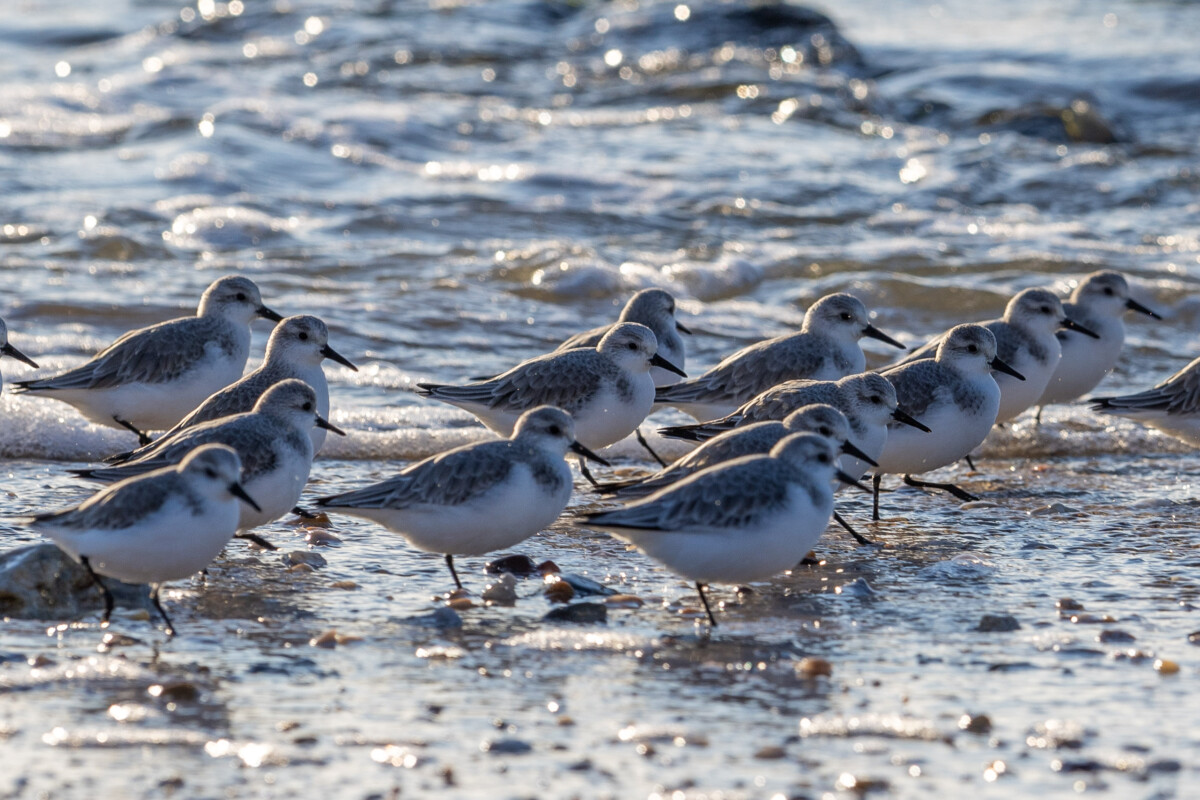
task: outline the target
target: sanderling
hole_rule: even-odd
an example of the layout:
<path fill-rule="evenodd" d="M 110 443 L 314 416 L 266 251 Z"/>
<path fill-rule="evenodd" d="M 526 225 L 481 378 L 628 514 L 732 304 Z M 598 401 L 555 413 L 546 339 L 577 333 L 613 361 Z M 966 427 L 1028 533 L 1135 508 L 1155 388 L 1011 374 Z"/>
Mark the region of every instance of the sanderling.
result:
<path fill-rule="evenodd" d="M 767 421 L 743 425 L 707 441 L 666 468 L 652 475 L 640 479 L 602 484 L 599 488 L 602 493 L 614 494 L 623 499 L 643 497 L 708 467 L 743 456 L 764 454 L 787 435 L 800 432 L 814 433 L 831 440 L 845 453 L 874 462 L 851 441 L 850 423 L 842 412 L 827 404 L 809 404 L 794 411 L 781 421 Z"/>
<path fill-rule="evenodd" d="M 985 326 L 965 323 L 952 329 L 941 339 L 935 356 L 883 369 L 880 373 L 894 385 L 899 402 L 931 427 L 936 435 L 917 434 L 897 424 L 890 426 L 874 477 L 874 519 L 879 520 L 878 505 L 879 485 L 882 474 L 901 474 L 908 485 L 941 489 L 965 500 L 978 499 L 953 484 L 918 481 L 910 476 L 940 468 L 963 458 L 984 441 L 994 424 L 1000 404 L 1001 391 L 992 371 L 1006 374 L 1019 381 L 1025 378 L 997 356 L 996 338 Z"/>
<path fill-rule="evenodd" d="M 632 322 L 644 325 L 654 333 L 658 343 L 658 354 L 681 370 L 685 369 L 686 353 L 684 341 L 679 333 L 691 334 L 690 330 L 676 319 L 676 299 L 667 291 L 656 288 L 640 290 L 626 303 L 616 323 L 605 325 L 571 336 L 558 347 L 558 351 L 580 348 L 594 348 L 615 325 L 624 322 Z M 656 386 L 670 385 L 680 380 L 678 373 L 655 365 L 650 372 Z"/>
<path fill-rule="evenodd" d="M 515 545 L 552 524 L 566 506 L 572 491 L 571 471 L 563 458 L 569 449 L 601 463 L 607 463 L 576 441 L 574 420 L 561 409 L 542 405 L 520 415 L 510 439 L 464 445 L 409 466 L 392 478 L 358 490 L 318 499 L 316 504 L 331 511 L 364 517 L 404 536 L 416 549 L 443 554 L 457 588 L 463 588 L 453 564 L 454 555 L 478 555 Z"/>
<path fill-rule="evenodd" d="M 215 443 L 195 449 L 179 463 L 122 481 L 104 489 L 77 506 L 60 511 L 35 515 L 26 523 L 53 541 L 73 559 L 83 565 L 103 592 L 105 604 L 104 623 L 110 620 L 114 600 L 99 575 L 129 582 L 151 584 L 151 599 L 164 620 L 168 635 L 174 635 L 174 629 L 158 598 L 161 583 L 185 578 L 206 567 L 232 538 L 239 522 L 239 500 L 252 507 L 258 507 L 240 483 L 241 462 L 234 449 Z"/>
<path fill-rule="evenodd" d="M 211 394 L 240 378 L 249 354 L 250 336 L 249 323 L 258 315 L 277 322 L 282 317 L 263 305 L 258 286 L 243 276 L 226 276 L 212 283 L 202 295 L 196 316 L 179 318 L 127 333 L 86 363 L 54 377 L 16 382 L 17 390 L 61 400 L 77 408 L 91 423 L 128 429 L 137 434 L 142 445 L 150 442 L 144 431 L 169 429 Z"/>
<path fill-rule="evenodd" d="M 573 416 L 577 441 L 590 449 L 600 449 L 621 440 L 633 432 L 650 411 L 654 401 L 654 386 L 648 370 L 655 366 L 683 373 L 657 353 L 657 344 L 653 332 L 638 323 L 620 323 L 610 330 L 594 348 L 561 351 L 531 359 L 488 381 L 458 386 L 420 383 L 421 394 L 463 408 L 478 417 L 486 426 L 503 436 L 509 436 L 519 415 L 533 407 L 549 404 L 562 409 Z"/>
<path fill-rule="evenodd" d="M 7 356 L 13 358 L 22 362 L 33 368 L 38 368 L 37 363 L 19 350 L 8 341 L 7 328 L 3 320 L 0 318 L 0 357 Z M 0 391 L 2 391 L 2 376 L 0 376 Z"/>
<path fill-rule="evenodd" d="M 1085 326 L 1099 337 L 1094 339 L 1070 330 L 1059 330 L 1056 334 L 1061 346 L 1062 356 L 1055 371 L 1037 403 L 1039 420 L 1042 406 L 1073 401 L 1092 391 L 1112 370 L 1120 354 L 1125 339 L 1124 313 L 1130 309 L 1161 321 L 1161 316 L 1132 298 L 1127 281 L 1121 274 L 1113 271 L 1098 271 L 1086 276 L 1073 291 L 1069 301 L 1063 303 L 1067 316 Z"/>
<path fill-rule="evenodd" d="M 1156 428 L 1170 435 L 1194 445 L 1200 445 L 1200 358 L 1197 358 L 1170 377 L 1144 392 L 1122 396 L 1092 398 L 1091 410 L 1106 414 L 1125 417 Z"/>
<path fill-rule="evenodd" d="M 1000 359 L 1025 377 L 1024 382 L 1002 373 L 993 376 L 1002 392 L 996 422 L 1004 422 L 1014 418 L 1037 402 L 1058 365 L 1061 357 L 1061 346 L 1055 333 L 1060 327 L 1073 330 L 1095 339 L 1097 335 L 1065 314 L 1060 298 L 1046 289 L 1024 289 L 1008 302 L 1002 318 L 978 323 L 989 330 L 995 336 L 997 353 Z M 898 361 L 896 365 L 934 357 L 945 333 Z"/>
<path fill-rule="evenodd" d="M 871 324 L 865 306 L 850 294 L 838 293 L 821 298 L 809 309 L 799 332 L 764 341 L 739 350 L 702 375 L 659 389 L 656 394 L 656 402 L 677 408 L 701 421 L 718 419 L 732 413 L 741 405 L 762 392 L 785 381 L 803 379 L 832 380 L 864 371 L 866 359 L 858 341 L 865 335 L 903 349 L 903 345 L 880 331 Z"/>
<path fill-rule="evenodd" d="M 584 514 L 574 524 L 606 531 L 629 543 L 695 584 L 713 626 L 717 625 L 703 590 L 711 582 L 737 583 L 760 580 L 795 566 L 804 558 L 827 526 L 833 510 L 832 479 L 853 483 L 852 477 L 836 469 L 836 445 L 817 434 L 791 434 L 773 447 L 769 455 L 747 456 L 700 471 L 660 491 L 618 509 Z"/>
<path fill-rule="evenodd" d="M 328 326 L 315 316 L 301 315 L 286 318 L 275 326 L 267 343 L 264 361 L 257 369 L 210 396 L 177 424 L 149 445 L 105 459 L 107 463 L 118 464 L 145 458 L 159 452 L 180 432 L 202 423 L 253 410 L 260 397 L 272 386 L 289 378 L 301 380 L 315 390 L 317 414 L 329 419 L 329 390 L 322 363 L 326 357 L 357 372 L 355 365 L 328 345 Z M 327 432 L 323 426 L 313 426 L 309 433 L 315 456 L 324 444 Z"/>
<path fill-rule="evenodd" d="M 99 481 L 113 481 L 179 462 L 197 446 L 212 443 L 228 445 L 238 453 L 243 467 L 242 482 L 250 493 L 259 500 L 260 507 L 242 509 L 237 535 L 269 548 L 270 544 L 247 531 L 277 519 L 294 508 L 308 479 L 313 457 L 312 444 L 308 432 L 314 424 L 342 434 L 341 430 L 330 424 L 316 412 L 316 394 L 310 386 L 297 379 L 288 379 L 274 385 L 263 394 L 252 411 L 203 423 L 180 433 L 159 451 L 146 458 L 116 466 L 72 471 L 78 476 Z"/>
<path fill-rule="evenodd" d="M 897 421 L 928 433 L 929 429 L 899 405 L 893 385 L 877 373 L 861 373 L 833 381 L 814 381 L 802 380 L 785 382 L 761 394 L 729 416 L 722 419 L 699 424 L 659 429 L 664 436 L 695 441 L 705 441 L 738 427 L 764 421 L 779 421 L 798 408 L 813 403 L 829 404 L 841 411 L 850 423 L 852 441 L 872 460 L 877 459 L 884 447 L 890 422 Z M 863 475 L 873 463 L 845 454 L 840 461 L 842 469 L 852 475 Z"/>

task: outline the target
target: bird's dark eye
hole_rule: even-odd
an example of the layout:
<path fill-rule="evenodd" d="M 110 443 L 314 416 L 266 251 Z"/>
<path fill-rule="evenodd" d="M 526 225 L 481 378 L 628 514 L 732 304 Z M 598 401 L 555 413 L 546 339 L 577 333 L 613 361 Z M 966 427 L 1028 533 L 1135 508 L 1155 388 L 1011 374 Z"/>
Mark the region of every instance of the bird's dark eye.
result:
<path fill-rule="evenodd" d="M 1114 291 L 1111 287 L 1107 287 L 1104 289 L 1104 293 L 1109 296 L 1113 296 L 1114 295 Z"/>
<path fill-rule="evenodd" d="M 298 336 L 299 340 L 303 341 L 307 341 L 309 339 L 309 335 L 305 332 L 301 332 Z"/>
<path fill-rule="evenodd" d="M 848 312 L 842 312 L 839 317 L 844 321 L 853 321 L 853 315 Z"/>
<path fill-rule="evenodd" d="M 236 295 L 236 299 L 239 301 L 246 301 L 247 297 L 245 293 L 244 292 L 240 292 Z"/>
<path fill-rule="evenodd" d="M 636 343 L 631 341 L 628 345 L 628 349 L 632 351 L 636 351 L 638 348 Z"/>
<path fill-rule="evenodd" d="M 562 431 L 559 425 L 551 425 L 548 430 L 550 434 L 556 436 L 561 435 Z"/>
<path fill-rule="evenodd" d="M 1052 308 L 1047 305 L 1045 305 L 1041 307 L 1041 312 L 1045 314 L 1051 314 L 1052 312 Z"/>
<path fill-rule="evenodd" d="M 877 395 L 870 398 L 870 402 L 877 404 L 882 404 L 882 397 Z"/>
<path fill-rule="evenodd" d="M 822 453 L 817 456 L 817 460 L 821 463 L 829 463 L 830 459 L 829 455 L 825 453 Z"/>
<path fill-rule="evenodd" d="M 832 430 L 827 426 L 821 426 L 819 429 L 819 433 L 823 436 L 827 438 L 832 437 Z"/>
<path fill-rule="evenodd" d="M 977 353 L 979 348 L 975 345 L 971 345 L 967 348 L 969 353 Z"/>
<path fill-rule="evenodd" d="M 311 402 L 307 402 L 303 404 L 302 409 L 306 411 L 310 411 L 313 409 L 313 405 Z"/>
<path fill-rule="evenodd" d="M 210 478 L 216 478 L 217 476 L 216 471 L 211 468 L 205 468 L 205 475 Z"/>

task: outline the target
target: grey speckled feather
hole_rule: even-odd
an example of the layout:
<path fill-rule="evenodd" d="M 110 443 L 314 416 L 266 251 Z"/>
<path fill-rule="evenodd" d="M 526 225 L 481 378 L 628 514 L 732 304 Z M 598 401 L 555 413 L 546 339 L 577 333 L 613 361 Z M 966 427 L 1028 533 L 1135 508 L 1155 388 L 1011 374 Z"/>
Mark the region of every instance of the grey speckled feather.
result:
<path fill-rule="evenodd" d="M 118 530 L 130 527 L 161 508 L 170 497 L 176 496 L 197 514 L 203 509 L 203 499 L 178 471 L 169 466 L 156 475 L 148 475 L 139 480 L 108 487 L 75 507 L 63 510 L 35 515 L 31 519 L 37 523 L 49 523 L 63 528 L 80 531 L 97 530 Z"/>
<path fill-rule="evenodd" d="M 237 355 L 238 345 L 231 322 L 219 316 L 181 318 L 127 333 L 86 363 L 55 377 L 20 383 L 21 388 L 32 390 L 81 389 L 105 388 L 134 383 L 163 383 L 172 381 L 198 367 L 205 359 L 207 346 L 214 344 L 229 356 Z"/>
<path fill-rule="evenodd" d="M 589 522 L 604 526 L 659 530 L 667 534 L 676 529 L 696 530 L 710 527 L 719 532 L 723 529 L 748 527 L 785 506 L 791 482 L 787 480 L 779 462 L 769 456 L 751 456 L 728 462 L 722 466 L 697 473 L 675 484 L 663 493 L 652 495 L 620 509 L 588 515 Z"/>
<path fill-rule="evenodd" d="M 258 476 L 274 470 L 278 465 L 284 449 L 302 454 L 312 445 L 306 433 L 268 414 L 249 412 L 196 426 L 177 436 L 160 451 L 148 457 L 114 467 L 94 469 L 79 473 L 87 477 L 103 481 L 118 480 L 180 462 L 190 451 L 203 444 L 217 443 L 231 446 L 242 460 L 242 481 L 248 483 Z"/>
<path fill-rule="evenodd" d="M 516 440 L 504 440 L 462 446 L 409 466 L 392 478 L 366 488 L 322 499 L 321 505 L 329 507 L 382 508 L 400 509 L 423 505 L 452 506 L 463 504 L 487 492 L 507 478 L 515 464 L 524 463 L 532 471 L 535 481 L 549 493 L 559 490 L 564 482 L 561 476 L 538 449 Z"/>
<path fill-rule="evenodd" d="M 978 413 L 986 399 L 984 395 L 961 377 L 957 372 L 932 358 L 928 358 L 891 367 L 880 371 L 882 375 L 890 380 L 903 373 L 903 380 L 892 380 L 899 404 L 906 412 L 920 418 L 938 398 L 951 391 L 954 403 L 965 412 Z"/>
<path fill-rule="evenodd" d="M 1152 388 L 1143 392 L 1118 397 L 1094 398 L 1094 410 L 1160 411 L 1172 415 L 1193 414 L 1200 413 L 1200 358 L 1197 358 L 1176 373 Z"/>
<path fill-rule="evenodd" d="M 439 399 L 475 403 L 492 408 L 503 407 L 519 412 L 541 405 L 553 405 L 573 414 L 600 391 L 604 382 L 612 381 L 623 398 L 629 395 L 628 383 L 623 372 L 607 357 L 595 349 L 577 349 L 547 354 L 530 360 L 488 381 L 457 386 L 439 385 L 428 387 L 427 395 Z"/>

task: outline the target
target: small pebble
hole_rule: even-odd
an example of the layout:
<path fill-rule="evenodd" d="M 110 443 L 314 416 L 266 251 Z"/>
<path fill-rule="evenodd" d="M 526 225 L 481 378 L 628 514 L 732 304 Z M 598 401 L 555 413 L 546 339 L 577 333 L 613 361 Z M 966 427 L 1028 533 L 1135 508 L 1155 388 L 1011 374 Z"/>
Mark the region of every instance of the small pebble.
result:
<path fill-rule="evenodd" d="M 1056 608 L 1063 611 L 1082 611 L 1086 608 L 1076 600 L 1069 598 L 1060 598 L 1056 603 Z"/>
<path fill-rule="evenodd" d="M 1054 515 L 1061 514 L 1077 513 L 1078 509 L 1067 506 L 1061 503 L 1056 502 L 1049 505 L 1040 507 L 1029 512 L 1029 515 L 1034 516 Z"/>
<path fill-rule="evenodd" d="M 566 581 L 561 579 L 557 574 L 551 574 L 546 576 L 545 580 L 546 584 L 544 594 L 549 601 L 555 603 L 568 603 L 575 595 L 575 591 L 572 585 Z"/>
<path fill-rule="evenodd" d="M 1014 617 L 1010 615 L 1000 614 L 996 615 L 992 614 L 984 614 L 978 625 L 973 630 L 980 632 L 1009 632 L 1021 629 L 1019 621 Z"/>
<path fill-rule="evenodd" d="M 754 754 L 754 758 L 764 760 L 777 760 L 785 758 L 787 753 L 784 748 L 777 746 L 766 746 L 761 748 Z"/>
<path fill-rule="evenodd" d="M 492 741 L 485 740 L 480 746 L 480 751 L 494 755 L 518 755 L 530 753 L 533 749 L 532 745 L 520 739 L 501 739 Z"/>
<path fill-rule="evenodd" d="M 1107 629 L 1100 632 L 1096 637 L 1096 641 L 1103 643 L 1123 643 L 1132 642 L 1136 640 L 1135 636 L 1125 631 L 1117 629 Z"/>
<path fill-rule="evenodd" d="M 472 608 L 475 604 L 473 600 L 469 597 L 455 597 L 448 600 L 446 606 L 455 610 L 463 610 Z"/>
<path fill-rule="evenodd" d="M 605 603 L 608 607 L 613 608 L 628 609 L 639 608 L 644 605 L 644 600 L 638 596 L 626 594 L 617 594 L 605 598 Z"/>
<path fill-rule="evenodd" d="M 989 733 L 992 729 L 992 723 L 989 717 L 985 714 L 963 714 L 958 721 L 958 726 L 960 730 L 975 734 L 984 734 Z"/>
<path fill-rule="evenodd" d="M 521 577 L 530 576 L 538 572 L 538 568 L 528 556 L 517 554 L 502 557 L 487 563 L 484 568 L 486 573 L 493 574 L 509 573 Z"/>
<path fill-rule="evenodd" d="M 798 676 L 806 678 L 814 678 L 820 676 L 831 676 L 833 668 L 831 662 L 823 658 L 815 657 L 805 657 L 798 662 L 795 667 L 795 671 Z"/>
<path fill-rule="evenodd" d="M 510 573 L 504 573 L 496 580 L 485 588 L 480 597 L 489 605 L 511 606 L 515 604 L 517 599 L 516 584 L 516 578 Z"/>
<path fill-rule="evenodd" d="M 286 553 L 281 556 L 283 563 L 288 566 L 300 564 L 306 564 L 315 568 L 323 567 L 327 565 L 327 560 L 320 554 L 312 551 L 302 550 L 294 550 Z"/>
<path fill-rule="evenodd" d="M 604 604 L 593 602 L 582 602 L 553 608 L 543 617 L 544 621 L 568 622 L 582 624 L 607 622 L 607 609 Z"/>
<path fill-rule="evenodd" d="M 334 534 L 317 528 L 314 528 L 307 531 L 305 538 L 306 543 L 313 546 L 333 546 L 342 544 L 343 540 Z"/>
<path fill-rule="evenodd" d="M 1196 631 L 1188 635 L 1188 641 L 1190 644 L 1200 646 L 1200 631 Z"/>
<path fill-rule="evenodd" d="M 52 666 L 56 663 L 55 660 L 43 654 L 38 654 L 38 655 L 28 658 L 27 663 L 31 668 L 38 669 Z"/>
<path fill-rule="evenodd" d="M 313 573 L 317 570 L 313 566 L 303 563 L 299 563 L 293 565 L 288 568 L 288 572 L 293 573 Z"/>
<path fill-rule="evenodd" d="M 544 576 L 560 573 L 561 571 L 557 564 L 551 560 L 547 560 L 537 565 L 536 570 L 539 573 Z"/>
<path fill-rule="evenodd" d="M 1180 672 L 1180 667 L 1178 663 L 1172 660 L 1166 659 L 1157 659 L 1154 663 L 1154 669 L 1159 673 L 1163 675 L 1173 675 Z"/>
<path fill-rule="evenodd" d="M 313 638 L 309 642 L 310 646 L 327 649 L 335 649 L 338 643 L 338 635 L 336 631 L 331 629 Z"/>
<path fill-rule="evenodd" d="M 346 590 L 354 590 L 359 588 L 359 586 L 356 582 L 349 580 L 340 580 L 342 581 L 337 581 L 331 584 L 331 588 Z"/>
<path fill-rule="evenodd" d="M 971 501 L 964 503 L 959 506 L 960 510 L 970 510 L 995 508 L 999 507 L 999 504 L 992 501 L 981 500 L 977 501 Z"/>

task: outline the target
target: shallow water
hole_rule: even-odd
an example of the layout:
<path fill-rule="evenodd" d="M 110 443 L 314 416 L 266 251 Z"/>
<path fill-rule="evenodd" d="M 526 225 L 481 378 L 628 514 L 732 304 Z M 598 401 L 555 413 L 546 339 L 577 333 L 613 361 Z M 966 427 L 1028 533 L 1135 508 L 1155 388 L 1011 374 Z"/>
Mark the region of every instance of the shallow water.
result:
<path fill-rule="evenodd" d="M 827 8 L 838 28 L 710 3 L 340 2 L 26 4 L 0 37 L 0 243 L 5 289 L 0 308 L 15 344 L 50 370 L 76 363 L 127 329 L 181 313 L 221 273 L 250 274 L 277 310 L 321 315 L 360 373 L 330 367 L 335 423 L 349 430 L 314 467 L 315 491 L 338 490 L 387 475 L 405 462 L 485 435 L 468 416 L 407 392 L 417 380 L 456 381 L 511 365 L 613 315 L 632 290 L 660 284 L 681 298 L 692 372 L 742 344 L 794 328 L 812 299 L 842 289 L 863 298 L 883 330 L 914 343 L 956 322 L 996 315 L 1017 288 L 1047 284 L 1064 293 L 1079 275 L 1105 266 L 1123 271 L 1164 323 L 1129 317 L 1126 355 L 1104 391 L 1149 385 L 1195 356 L 1200 56 L 1193 45 L 1200 9 L 1188 3 L 860 2 Z M 139 640 L 103 651 L 96 617 L 61 629 L 13 619 L 0 626 L 0 732 L 6 755 L 0 794 L 74 796 L 117 785 L 129 796 L 371 796 L 447 789 L 455 796 L 934 796 L 1038 796 L 1189 797 L 1200 783 L 1194 708 L 1197 503 L 1192 449 L 1127 423 L 1106 424 L 1082 407 L 1056 407 L 1038 429 L 1026 417 L 985 444 L 979 474 L 945 471 L 997 505 L 970 508 L 908 490 L 884 496 L 885 522 L 871 526 L 865 500 L 846 496 L 845 514 L 888 547 L 858 550 L 834 528 L 819 546 L 824 561 L 738 594 L 719 586 L 722 626 L 709 638 L 695 625 L 693 589 L 607 537 L 555 529 L 519 549 L 648 600 L 598 626 L 550 625 L 537 582 L 523 581 L 517 606 L 465 609 L 461 628 L 441 629 L 405 620 L 430 614 L 448 583 L 443 563 L 369 524 L 337 518 L 326 568 L 299 574 L 235 545 L 206 581 L 174 585 L 168 601 L 182 634 L 168 643 L 137 614 L 119 612 L 110 630 Z M 88 426 L 66 405 L 1 395 L 2 527 L 12 547 L 37 540 L 11 518 L 85 496 L 64 468 L 127 447 L 129 435 Z M 1022 623 L 1013 633 L 972 632 L 982 615 L 1009 613 Z M 1115 623 L 1072 623 L 1055 606 L 1064 597 Z M 281 521 L 264 532 L 287 549 L 304 549 L 303 531 Z M 828 659 L 832 677 L 798 678 L 794 664 L 806 656 Z M 363 639 L 327 651 L 308 642 L 329 628 Z M 647 466 L 628 441 L 612 449 L 621 470 Z M 987 715 L 990 731 L 961 731 L 962 714 Z M 481 559 L 462 559 L 472 589 L 482 589 Z M 1180 675 L 1155 672 L 1156 657 L 1179 663 Z M 6 359 L 6 379 L 30 374 Z M 888 348 L 866 344 L 876 364 Z"/>

